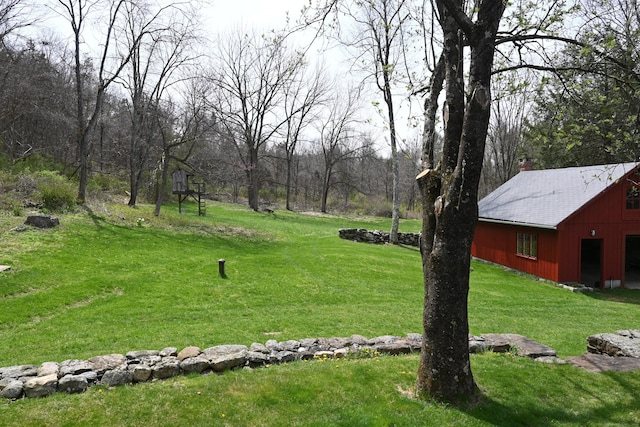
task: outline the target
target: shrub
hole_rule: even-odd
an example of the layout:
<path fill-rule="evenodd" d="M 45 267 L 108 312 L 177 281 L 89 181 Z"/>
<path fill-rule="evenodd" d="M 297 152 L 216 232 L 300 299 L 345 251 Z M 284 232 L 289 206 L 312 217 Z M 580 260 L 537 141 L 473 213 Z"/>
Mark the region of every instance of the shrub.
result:
<path fill-rule="evenodd" d="M 55 172 L 43 171 L 36 174 L 37 188 L 40 194 L 44 209 L 54 212 L 62 212 L 73 209 L 75 205 L 75 195 L 76 189 L 74 185 L 65 178 Z"/>

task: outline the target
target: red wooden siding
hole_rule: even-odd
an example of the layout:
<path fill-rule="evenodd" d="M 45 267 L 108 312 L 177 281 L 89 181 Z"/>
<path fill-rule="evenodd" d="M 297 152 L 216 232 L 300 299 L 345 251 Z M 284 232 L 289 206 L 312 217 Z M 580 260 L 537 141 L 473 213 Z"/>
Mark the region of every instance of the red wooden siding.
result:
<path fill-rule="evenodd" d="M 472 246 L 472 255 L 479 258 L 500 264 L 521 271 L 558 282 L 558 262 L 557 258 L 558 250 L 557 234 L 555 230 L 541 229 L 480 221 L 477 225 Z M 516 255 L 517 233 L 525 233 L 537 235 L 537 259 L 531 259 Z"/>
<path fill-rule="evenodd" d="M 640 235 L 640 209 L 626 209 L 626 189 L 640 179 L 635 175 L 632 180 L 626 179 L 630 173 L 564 221 L 554 230 L 480 221 L 477 223 L 471 255 L 547 279 L 564 283 L 579 282 L 581 273 L 581 245 L 583 239 L 602 239 L 601 285 L 608 280 L 621 280 L 624 284 L 625 238 L 630 235 Z M 527 259 L 516 254 L 516 239 L 517 233 L 537 234 L 538 241 L 537 260 Z"/>

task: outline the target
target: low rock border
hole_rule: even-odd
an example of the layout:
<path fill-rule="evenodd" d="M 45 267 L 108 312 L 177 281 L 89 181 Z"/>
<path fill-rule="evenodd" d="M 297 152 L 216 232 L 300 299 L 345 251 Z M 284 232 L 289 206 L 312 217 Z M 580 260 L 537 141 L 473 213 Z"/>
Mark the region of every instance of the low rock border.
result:
<path fill-rule="evenodd" d="M 285 341 L 269 340 L 264 344 L 254 343 L 249 347 L 242 345 L 218 345 L 203 350 L 192 345 L 179 351 L 174 347 L 168 347 L 161 350 L 145 350 L 131 351 L 125 354 L 111 354 L 93 357 L 87 360 L 67 360 L 60 363 L 46 362 L 39 365 L 23 365 L 0 368 L 0 397 L 11 399 L 45 397 L 57 392 L 80 393 L 95 385 L 113 386 L 158 380 L 194 373 L 219 373 L 230 369 L 262 367 L 301 360 L 349 357 L 369 357 L 381 354 L 392 355 L 407 354 L 420 351 L 422 340 L 422 334 L 409 333 L 406 337 L 392 336 L 382 336 L 370 339 L 360 335 L 354 335 L 348 338 L 311 338 Z M 490 334 L 469 337 L 469 353 L 477 353 L 486 351 L 505 352 L 516 349 L 518 355 L 546 362 L 561 362 L 556 356 L 555 350 L 519 335 L 511 334 Z"/>
<path fill-rule="evenodd" d="M 375 244 L 387 244 L 390 240 L 390 233 L 384 231 L 376 230 L 371 231 L 361 228 L 342 228 L 338 230 L 340 238 L 357 242 L 361 242 Z M 403 245 L 410 246 L 419 247 L 420 243 L 420 233 L 414 233 L 398 232 L 398 243 Z"/>

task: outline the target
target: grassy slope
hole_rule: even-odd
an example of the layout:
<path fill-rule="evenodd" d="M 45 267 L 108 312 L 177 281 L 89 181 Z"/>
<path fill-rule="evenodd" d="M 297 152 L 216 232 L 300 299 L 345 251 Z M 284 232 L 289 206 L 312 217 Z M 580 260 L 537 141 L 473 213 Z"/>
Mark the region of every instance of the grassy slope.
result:
<path fill-rule="evenodd" d="M 388 228 L 387 220 L 324 218 L 281 212 L 272 215 L 258 214 L 240 207 L 217 204 L 208 208 L 208 217 L 178 216 L 168 207 L 158 219 L 150 216 L 150 207 L 112 212 L 96 207 L 92 216 L 63 217 L 63 228 L 50 232 L 24 231 L 5 231 L 17 223 L 14 218 L 2 217 L 0 263 L 13 265 L 13 271 L 0 274 L 0 366 L 77 358 L 136 349 L 259 342 L 325 336 L 405 334 L 420 331 L 422 294 L 419 254 L 410 248 L 356 244 L 338 239 L 336 230 L 341 227 Z M 96 389 L 79 396 L 58 395 L 42 400 L 1 403 L 0 426 L 32 420 L 37 425 L 81 424 L 264 425 L 418 425 L 429 419 L 428 425 L 551 425 L 553 420 L 569 425 L 640 422 L 640 414 L 636 406 L 640 381 L 639 373 L 592 375 L 568 366 L 546 366 L 514 358 L 485 355 L 472 358 L 474 373 L 487 398 L 484 405 L 466 413 L 405 398 L 399 390 L 412 390 L 417 364 L 416 356 L 330 363 L 300 363 L 252 372 L 245 371 L 102 391 Z M 639 293 L 631 292 L 576 294 L 475 262 L 470 295 L 471 333 L 502 332 L 520 333 L 556 348 L 562 356 L 582 354 L 588 334 L 640 327 Z M 217 259 L 227 259 L 227 280 L 217 276 Z M 402 222 L 405 231 L 419 230 L 418 222 Z M 136 227 L 137 217 L 145 218 L 144 227 Z"/>

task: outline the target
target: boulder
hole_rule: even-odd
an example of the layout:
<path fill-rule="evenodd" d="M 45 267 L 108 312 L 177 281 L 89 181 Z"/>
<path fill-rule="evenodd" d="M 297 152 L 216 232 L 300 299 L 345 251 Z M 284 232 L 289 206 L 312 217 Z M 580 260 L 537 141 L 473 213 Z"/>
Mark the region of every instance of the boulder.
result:
<path fill-rule="evenodd" d="M 0 398 L 15 399 L 22 397 L 24 390 L 24 385 L 22 381 L 15 379 L 6 378 L 6 379 L 0 380 Z"/>
<path fill-rule="evenodd" d="M 270 350 L 264 345 L 260 343 L 254 343 L 250 345 L 249 351 L 254 352 L 262 353 L 266 354 L 270 353 Z"/>
<path fill-rule="evenodd" d="M 189 358 L 194 358 L 200 355 L 201 351 L 200 347 L 190 346 L 185 348 L 177 354 L 178 361 L 182 361 Z"/>
<path fill-rule="evenodd" d="M 177 348 L 175 347 L 167 347 L 159 351 L 158 355 L 162 357 L 177 356 Z"/>
<path fill-rule="evenodd" d="M 58 380 L 58 376 L 55 374 L 45 376 L 41 377 L 36 377 L 28 379 L 24 384 L 24 392 L 27 397 L 45 397 L 50 395 L 57 390 Z"/>
<path fill-rule="evenodd" d="M 258 351 L 247 351 L 246 357 L 249 367 L 255 368 L 256 367 L 263 366 L 270 363 L 270 358 L 269 354 L 264 352 Z"/>
<path fill-rule="evenodd" d="M 88 372 L 93 370 L 93 365 L 89 361 L 81 360 L 67 360 L 60 363 L 58 375 L 61 378 L 67 375 L 78 375 L 83 373 Z"/>
<path fill-rule="evenodd" d="M 19 365 L 17 366 L 13 366 L 2 368 L 0 368 L 0 379 L 9 378 L 16 379 L 26 377 L 33 377 L 37 376 L 38 365 Z"/>
<path fill-rule="evenodd" d="M 146 357 L 154 356 L 158 356 L 160 352 L 156 350 L 138 350 L 136 351 L 131 351 L 126 353 L 126 358 L 129 359 L 140 359 Z"/>
<path fill-rule="evenodd" d="M 81 375 L 66 375 L 59 380 L 58 385 L 58 390 L 62 392 L 73 393 L 80 393 L 85 392 L 89 385 L 89 382 L 85 376 Z"/>
<path fill-rule="evenodd" d="M 125 356 L 120 354 L 110 354 L 108 355 L 96 356 L 89 359 L 88 360 L 92 367 L 92 370 L 99 375 L 103 375 L 107 370 L 112 370 L 123 366 L 127 360 Z"/>
<path fill-rule="evenodd" d="M 59 220 L 57 217 L 41 215 L 34 215 L 26 217 L 27 218 L 24 224 L 43 229 L 48 228 L 53 228 L 59 225 Z"/>
<path fill-rule="evenodd" d="M 56 362 L 45 362 L 39 366 L 37 370 L 37 376 L 47 376 L 53 374 L 59 375 L 58 374 L 60 365 Z"/>
<path fill-rule="evenodd" d="M 495 352 L 504 352 L 516 349 L 518 356 L 527 357 L 534 359 L 541 357 L 552 356 L 556 356 L 556 351 L 552 348 L 523 336 L 516 334 L 486 334 L 481 336 L 485 341 L 487 348 Z"/>
<path fill-rule="evenodd" d="M 378 352 L 387 354 L 392 355 L 407 354 L 411 353 L 414 349 L 411 344 L 409 340 L 404 339 L 400 339 L 389 343 L 382 343 L 374 345 L 373 348 L 377 350 Z"/>
<path fill-rule="evenodd" d="M 156 364 L 153 368 L 153 377 L 157 379 L 165 379 L 177 376 L 181 373 L 180 367 L 180 363 L 176 357 L 172 356 L 165 358 L 160 362 Z"/>
<path fill-rule="evenodd" d="M 622 334 L 618 333 L 614 334 L 608 333 L 598 334 L 587 337 L 587 351 L 590 353 L 599 354 L 603 354 L 615 357 L 625 357 L 640 358 L 640 338 L 635 338 L 635 334 L 629 331 L 621 331 Z"/>
<path fill-rule="evenodd" d="M 204 350 L 202 356 L 209 360 L 211 366 L 214 371 L 219 372 L 241 366 L 245 365 L 247 361 L 246 356 L 248 352 L 248 348 L 243 345 L 222 345 L 213 347 Z"/>
<path fill-rule="evenodd" d="M 120 369 L 113 369 L 105 372 L 101 379 L 101 383 L 110 386 L 115 386 L 125 384 L 131 384 L 133 381 L 133 372 L 128 370 Z"/>
<path fill-rule="evenodd" d="M 133 382 L 144 382 L 150 380 L 152 376 L 153 370 L 152 368 L 144 364 L 137 364 L 132 366 L 131 370 L 133 377 Z"/>
<path fill-rule="evenodd" d="M 211 368 L 208 358 L 197 355 L 194 357 L 189 357 L 184 359 L 180 361 L 180 367 L 184 373 L 188 374 L 191 373 L 201 373 Z"/>

